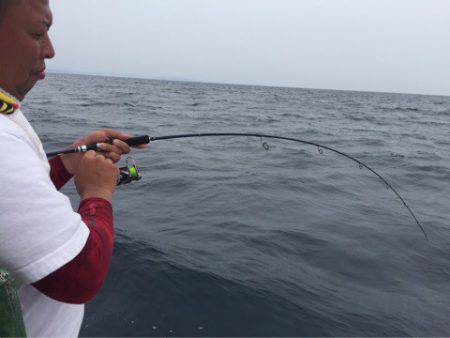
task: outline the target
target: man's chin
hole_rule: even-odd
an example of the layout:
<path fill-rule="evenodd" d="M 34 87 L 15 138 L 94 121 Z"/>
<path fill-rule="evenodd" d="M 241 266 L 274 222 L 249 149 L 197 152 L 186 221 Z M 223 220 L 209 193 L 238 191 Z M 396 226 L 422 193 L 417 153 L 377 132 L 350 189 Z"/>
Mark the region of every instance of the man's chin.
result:
<path fill-rule="evenodd" d="M 40 80 L 44 80 L 46 76 L 46 75 L 45 71 L 44 71 L 37 73 L 38 82 Z"/>
<path fill-rule="evenodd" d="M 15 97 L 21 101 L 23 100 L 30 90 L 34 87 L 38 80 L 37 79 L 27 83 L 27 84 L 18 89 L 16 94 L 13 94 Z"/>

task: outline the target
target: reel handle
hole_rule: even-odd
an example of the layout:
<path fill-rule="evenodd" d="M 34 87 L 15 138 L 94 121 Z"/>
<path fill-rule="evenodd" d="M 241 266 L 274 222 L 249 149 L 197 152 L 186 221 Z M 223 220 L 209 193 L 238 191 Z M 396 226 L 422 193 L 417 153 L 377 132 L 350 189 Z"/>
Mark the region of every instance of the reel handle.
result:
<path fill-rule="evenodd" d="M 119 185 L 131 183 L 133 179 L 132 178 L 129 173 L 128 168 L 129 167 L 122 167 L 120 168 L 119 169 L 120 173 L 118 179 L 117 177 L 117 181 L 116 185 L 119 186 Z"/>

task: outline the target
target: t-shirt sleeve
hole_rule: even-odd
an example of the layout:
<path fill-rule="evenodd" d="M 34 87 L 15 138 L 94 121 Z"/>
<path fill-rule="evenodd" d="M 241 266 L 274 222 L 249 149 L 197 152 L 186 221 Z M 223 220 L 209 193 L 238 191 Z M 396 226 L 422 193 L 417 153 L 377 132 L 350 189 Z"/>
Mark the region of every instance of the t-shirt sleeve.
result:
<path fill-rule="evenodd" d="M 39 280 L 56 270 L 70 261 L 82 250 L 89 235 L 89 230 L 79 214 L 73 211 L 70 201 L 67 196 L 57 191 L 50 178 L 48 164 L 35 151 L 31 143 L 24 134 L 0 131 L 0 173 L 0 267 L 9 270 L 19 284 L 29 284 Z"/>

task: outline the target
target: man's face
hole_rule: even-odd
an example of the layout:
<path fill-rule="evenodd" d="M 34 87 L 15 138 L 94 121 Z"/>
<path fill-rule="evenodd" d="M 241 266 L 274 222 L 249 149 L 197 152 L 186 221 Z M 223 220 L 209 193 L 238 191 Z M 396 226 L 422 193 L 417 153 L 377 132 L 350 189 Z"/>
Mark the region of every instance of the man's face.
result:
<path fill-rule="evenodd" d="M 55 53 L 52 44 L 48 35 L 48 31 L 52 23 L 52 14 L 50 10 L 48 0 L 13 0 L 18 3 L 8 6 L 0 19 L 0 39 L 2 49 L 0 53 L 0 87 L 20 100 L 22 100 L 35 83 L 45 77 L 45 59 L 54 57 Z"/>

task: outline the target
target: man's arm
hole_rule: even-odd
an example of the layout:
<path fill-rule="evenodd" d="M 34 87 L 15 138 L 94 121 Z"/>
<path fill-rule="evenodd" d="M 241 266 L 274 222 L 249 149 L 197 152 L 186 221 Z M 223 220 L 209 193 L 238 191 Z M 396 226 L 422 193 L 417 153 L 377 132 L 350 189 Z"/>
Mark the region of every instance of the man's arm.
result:
<path fill-rule="evenodd" d="M 118 173 L 118 169 L 113 164 L 111 160 L 106 158 L 102 155 L 97 154 L 93 151 L 88 151 L 80 160 L 78 173 L 75 177 L 75 185 L 82 201 L 78 210 L 82 220 L 87 226 L 89 230 L 89 236 L 84 246 L 77 256 L 67 263 L 33 284 L 37 289 L 51 298 L 63 302 L 77 304 L 85 303 L 94 297 L 100 289 L 106 276 L 112 254 L 113 242 L 113 221 L 111 201 Z"/>
<path fill-rule="evenodd" d="M 83 249 L 73 260 L 47 276 L 33 284 L 38 290 L 51 298 L 62 302 L 76 304 L 82 304 L 87 302 L 93 298 L 100 290 L 108 270 L 112 255 L 114 237 L 112 208 L 110 203 L 104 199 L 100 198 L 89 198 L 81 201 L 78 211 L 91 232 Z"/>
<path fill-rule="evenodd" d="M 65 167 L 60 156 L 56 156 L 49 160 L 50 168 L 50 177 L 57 190 L 59 190 L 74 176 L 68 172 Z"/>
<path fill-rule="evenodd" d="M 58 271 L 57 276 L 66 269 L 73 273 L 64 275 L 59 284 L 53 284 L 55 291 L 47 290 L 49 296 L 66 302 L 81 303 L 87 301 L 97 292 L 106 275 L 106 271 L 111 258 L 113 242 L 111 199 L 119 170 L 102 156 L 91 152 L 85 153 L 80 163 L 80 169 L 75 182 L 82 202 L 78 213 L 74 212 L 67 196 L 58 192 L 50 178 L 48 167 L 44 164 L 23 132 L 12 124 L 10 130 L 0 132 L 1 143 L 0 156 L 6 160 L 0 162 L 0 170 L 10 174 L 0 176 L 0 265 L 8 269 L 20 285 L 37 283 Z M 67 283 L 72 298 L 66 298 L 68 294 L 57 294 Z M 36 286 L 46 292 L 48 285 L 43 282 Z M 21 163 L 11 170 L 11 163 Z M 77 265 L 78 259 L 83 262 Z M 83 271 L 90 272 L 83 275 Z M 76 291 L 75 286 L 80 286 Z"/>

